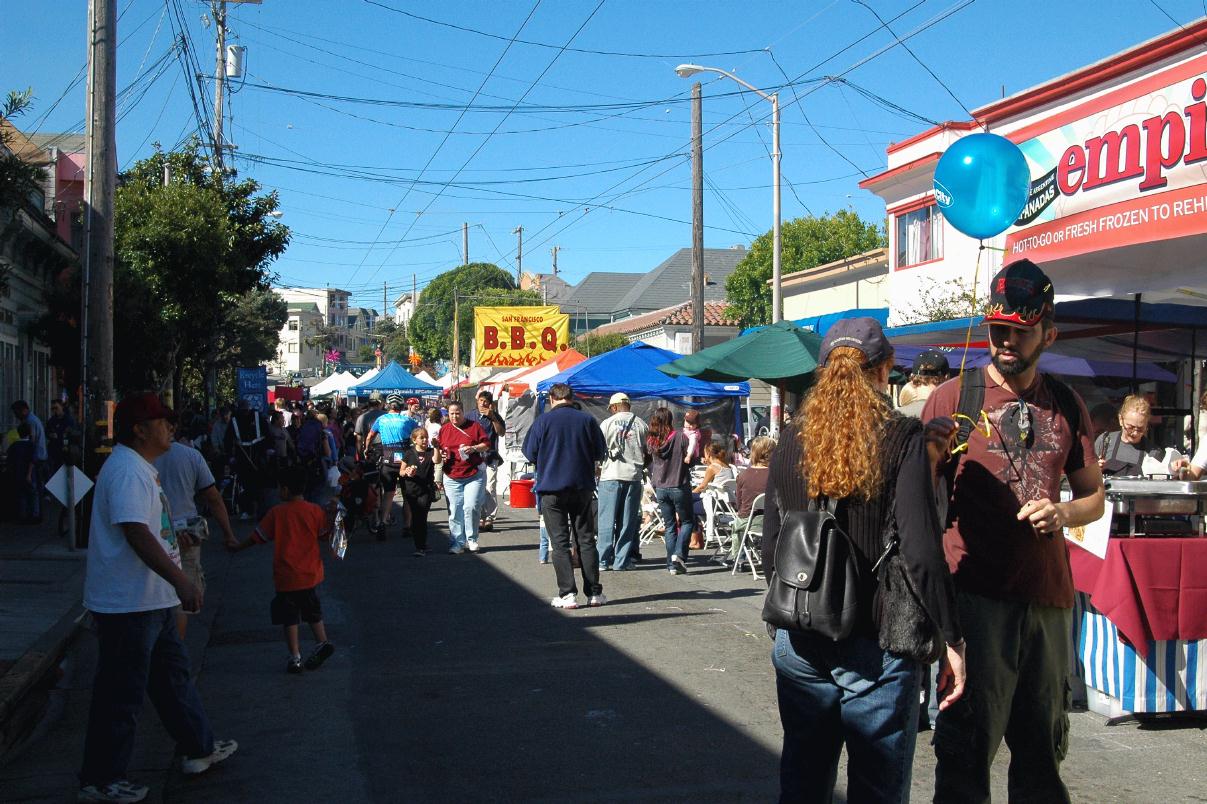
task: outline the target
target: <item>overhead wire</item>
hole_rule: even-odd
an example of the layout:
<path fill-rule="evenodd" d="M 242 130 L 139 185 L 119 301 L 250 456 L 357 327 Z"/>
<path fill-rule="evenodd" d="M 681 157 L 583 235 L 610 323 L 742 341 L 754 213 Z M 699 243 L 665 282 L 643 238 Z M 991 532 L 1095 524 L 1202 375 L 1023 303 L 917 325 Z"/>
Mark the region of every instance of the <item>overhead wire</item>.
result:
<path fill-rule="evenodd" d="M 559 46 L 549 43 L 513 38 L 511 42 L 526 45 L 556 50 L 560 53 L 569 52 L 591 55 L 654 59 L 697 58 L 738 55 L 757 52 L 758 49 L 737 50 L 699 53 L 638 53 L 596 50 L 592 49 Z M 430 18 L 390 6 L 377 0 L 363 0 L 369 4 L 423 22 L 501 41 L 509 41 L 507 37 L 473 28 Z"/>
<path fill-rule="evenodd" d="M 470 102 L 472 103 L 485 88 L 491 77 L 508 53 L 515 39 L 523 30 L 535 14 L 542 0 L 536 0 L 528 14 L 520 25 L 512 39 L 503 49 L 495 61 L 489 73 L 483 79 Z M 420 172 L 419 177 L 424 173 L 444 147 L 451 135 L 451 131 L 456 129 L 466 112 L 462 110 L 450 130 L 436 147 Z M 404 193 L 398 203 L 391 207 L 386 219 L 378 233 L 379 238 L 392 220 L 396 210 L 400 208 L 413 188 L 413 183 Z M 365 256 L 353 271 L 349 279 L 354 276 L 360 271 L 368 257 L 368 251 Z"/>

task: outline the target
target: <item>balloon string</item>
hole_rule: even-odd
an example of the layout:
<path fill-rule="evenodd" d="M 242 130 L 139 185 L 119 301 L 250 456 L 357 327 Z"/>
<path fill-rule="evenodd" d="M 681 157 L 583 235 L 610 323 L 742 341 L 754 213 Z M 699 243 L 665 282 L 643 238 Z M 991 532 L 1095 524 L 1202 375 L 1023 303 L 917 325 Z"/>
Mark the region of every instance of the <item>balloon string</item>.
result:
<path fill-rule="evenodd" d="M 977 290 L 979 283 L 979 273 L 981 265 L 982 256 L 987 247 L 981 240 L 975 268 L 971 302 L 972 314 L 969 319 L 963 353 L 961 360 L 958 387 L 961 391 L 966 363 L 971 341 L 971 333 L 977 317 Z"/>

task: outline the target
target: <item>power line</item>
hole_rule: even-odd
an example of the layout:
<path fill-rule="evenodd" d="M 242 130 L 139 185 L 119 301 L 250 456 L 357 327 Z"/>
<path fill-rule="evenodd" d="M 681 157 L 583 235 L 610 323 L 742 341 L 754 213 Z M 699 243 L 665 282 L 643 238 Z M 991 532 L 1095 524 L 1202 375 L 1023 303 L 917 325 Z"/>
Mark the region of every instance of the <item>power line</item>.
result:
<path fill-rule="evenodd" d="M 738 55 L 758 52 L 758 49 L 737 50 L 706 53 L 681 53 L 677 54 L 657 53 L 635 53 L 597 50 L 562 46 L 541 42 L 511 38 L 475 29 L 426 17 L 386 5 L 376 0 L 364 0 L 370 4 L 415 20 L 501 41 L 509 41 L 520 44 L 557 50 L 559 54 L 563 52 L 571 52 L 584 54 L 633 58 L 663 59 L 686 58 L 699 58 Z"/>
<path fill-rule="evenodd" d="M 520 26 L 513 37 L 504 48 L 492 66 L 486 77 L 485 76 L 470 100 L 471 104 L 485 88 L 490 78 L 506 56 L 515 40 L 535 14 L 542 0 L 537 0 Z M 389 224 L 397 210 L 407 198 L 414 186 L 413 183 L 404 193 L 401 199 L 390 210 L 377 236 L 379 238 Z M 451 129 L 444 137 L 428 159 L 419 175 L 420 177 L 431 164 L 447 142 L 451 134 Z M 352 277 L 362 268 L 368 256 L 367 251 L 365 256 L 352 273 Z M 462 111 L 451 128 L 456 129 L 466 112 Z"/>

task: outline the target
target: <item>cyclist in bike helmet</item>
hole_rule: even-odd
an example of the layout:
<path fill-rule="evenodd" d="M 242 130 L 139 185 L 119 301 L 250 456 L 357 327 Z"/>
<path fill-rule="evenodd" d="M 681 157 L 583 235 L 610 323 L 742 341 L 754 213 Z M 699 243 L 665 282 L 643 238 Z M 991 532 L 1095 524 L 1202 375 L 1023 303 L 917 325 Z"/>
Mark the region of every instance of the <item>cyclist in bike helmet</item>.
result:
<path fill-rule="evenodd" d="M 387 413 L 373 421 L 368 438 L 370 447 L 378 440 L 381 444 L 381 457 L 383 492 L 380 503 L 380 517 L 384 525 L 392 524 L 393 520 L 391 513 L 398 482 L 398 474 L 403 456 L 410 447 L 410 433 L 419 425 L 416 421 L 403 413 L 404 401 L 399 394 L 390 394 L 387 398 Z"/>

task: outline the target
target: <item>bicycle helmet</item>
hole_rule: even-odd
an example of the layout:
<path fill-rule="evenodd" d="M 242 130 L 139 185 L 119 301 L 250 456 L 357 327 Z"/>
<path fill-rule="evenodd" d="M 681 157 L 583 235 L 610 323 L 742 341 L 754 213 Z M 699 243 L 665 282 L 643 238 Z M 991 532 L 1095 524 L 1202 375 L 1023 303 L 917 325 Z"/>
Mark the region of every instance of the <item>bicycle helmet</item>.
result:
<path fill-rule="evenodd" d="M 403 405 L 403 397 L 398 394 L 390 394 L 387 398 L 387 404 L 391 407 L 398 406 L 399 410 Z"/>

